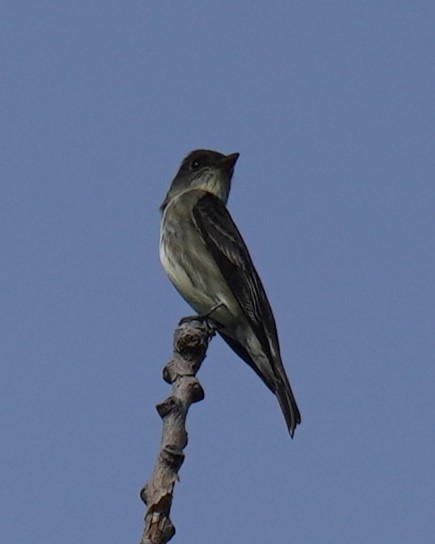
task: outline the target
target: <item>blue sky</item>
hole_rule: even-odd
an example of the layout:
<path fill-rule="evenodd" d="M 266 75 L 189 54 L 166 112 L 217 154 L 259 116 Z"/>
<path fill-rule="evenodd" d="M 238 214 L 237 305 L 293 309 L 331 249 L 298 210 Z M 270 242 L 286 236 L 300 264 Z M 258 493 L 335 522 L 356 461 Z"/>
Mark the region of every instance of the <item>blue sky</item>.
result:
<path fill-rule="evenodd" d="M 207 397 L 188 414 L 189 443 L 175 495 L 173 518 L 177 543 L 267 542 L 334 543 L 427 543 L 433 540 L 435 491 L 434 359 L 435 349 L 435 193 L 434 6 L 432 2 L 376 1 L 287 2 L 51 1 L 3 1 L 0 20 L 1 60 L 1 175 L 0 226 L 2 243 L 0 407 L 2 480 L 0 485 L 1 531 L 3 542 L 136 542 L 140 538 L 144 508 L 138 490 L 151 474 L 162 427 L 154 406 L 169 393 L 160 372 L 171 353 L 173 329 L 179 318 L 191 312 L 166 278 L 158 260 L 159 206 L 182 157 L 197 146 L 240 153 L 229 207 L 246 240 L 271 300 L 280 333 L 283 356 L 304 419 L 291 442 L 275 398 L 219 338 L 213 340 L 199 376 Z"/>

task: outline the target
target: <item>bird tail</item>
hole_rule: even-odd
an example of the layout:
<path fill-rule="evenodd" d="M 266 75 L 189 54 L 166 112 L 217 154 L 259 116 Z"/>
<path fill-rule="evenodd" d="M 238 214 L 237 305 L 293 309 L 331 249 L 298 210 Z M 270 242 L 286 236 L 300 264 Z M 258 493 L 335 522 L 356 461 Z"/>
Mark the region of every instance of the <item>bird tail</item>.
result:
<path fill-rule="evenodd" d="M 282 367 L 282 372 L 279 368 L 279 376 L 277 377 L 275 393 L 284 416 L 290 436 L 293 438 L 296 426 L 301 423 L 301 416 L 292 390 L 284 369 Z"/>
<path fill-rule="evenodd" d="M 276 351 L 269 356 L 265 355 L 260 346 L 257 346 L 249 352 L 245 344 L 239 342 L 220 329 L 218 332 L 229 346 L 251 367 L 267 386 L 277 397 L 287 425 L 290 436 L 293 438 L 296 426 L 301 423 L 301 416 L 293 393 L 282 362 L 280 354 Z M 274 362 L 273 366 L 271 363 L 271 357 Z"/>

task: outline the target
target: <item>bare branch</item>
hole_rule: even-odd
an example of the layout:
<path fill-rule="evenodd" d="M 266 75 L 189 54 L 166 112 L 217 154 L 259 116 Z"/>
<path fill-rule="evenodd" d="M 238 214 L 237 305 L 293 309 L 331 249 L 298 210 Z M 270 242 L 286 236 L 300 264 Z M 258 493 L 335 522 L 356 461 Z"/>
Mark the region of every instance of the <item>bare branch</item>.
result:
<path fill-rule="evenodd" d="M 193 317 L 182 319 L 175 330 L 174 335 L 174 349 L 173 356 L 163 370 L 163 377 L 166 382 L 172 385 L 171 395 L 155 407 L 163 421 L 162 438 L 160 448 L 151 478 L 141 491 L 141 498 L 147 506 L 145 518 L 145 528 L 140 544 L 165 544 L 175 535 L 175 529 L 169 517 L 173 496 L 174 483 L 178 480 L 178 473 L 184 461 L 184 454 L 183 449 L 187 446 L 188 438 L 186 428 L 186 417 L 191 404 L 203 400 L 204 392 L 196 376 L 205 357 L 209 342 L 214 334 L 213 330 L 208 326 L 207 321 Z"/>

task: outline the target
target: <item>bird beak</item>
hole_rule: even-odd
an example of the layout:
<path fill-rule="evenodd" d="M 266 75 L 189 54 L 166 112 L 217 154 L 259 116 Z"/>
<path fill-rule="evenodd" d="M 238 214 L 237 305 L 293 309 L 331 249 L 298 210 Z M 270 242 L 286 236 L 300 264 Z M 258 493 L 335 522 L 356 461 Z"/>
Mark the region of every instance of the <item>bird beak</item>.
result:
<path fill-rule="evenodd" d="M 239 153 L 233 153 L 231 154 L 226 156 L 220 161 L 220 165 L 226 172 L 230 172 L 234 167 L 237 160 L 239 156 Z"/>

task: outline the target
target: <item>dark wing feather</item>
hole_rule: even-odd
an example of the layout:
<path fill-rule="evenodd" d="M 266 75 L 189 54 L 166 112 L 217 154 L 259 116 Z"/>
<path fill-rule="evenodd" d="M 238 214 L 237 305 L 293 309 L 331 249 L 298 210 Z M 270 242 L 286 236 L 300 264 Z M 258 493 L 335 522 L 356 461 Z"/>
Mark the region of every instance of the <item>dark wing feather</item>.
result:
<path fill-rule="evenodd" d="M 245 243 L 239 231 L 222 201 L 210 193 L 207 193 L 198 200 L 192 211 L 194 224 L 199 231 L 207 247 L 237 300 L 267 355 L 271 357 L 270 340 L 275 344 L 275 349 L 279 352 L 277 333 L 272 311 L 260 279 L 256 271 Z"/>
<path fill-rule="evenodd" d="M 222 337 L 229 345 L 245 362 L 249 364 L 265 383 L 277 396 L 292 438 L 295 428 L 302 420 L 288 379 L 280 357 L 277 331 L 272 311 L 261 281 L 256 271 L 247 248 L 241 235 L 222 201 L 210 193 L 199 198 L 193 208 L 192 215 L 193 221 L 232 292 L 242 309 L 271 364 L 276 382 L 272 382 L 260 369 L 244 346 L 224 332 L 219 331 Z"/>

